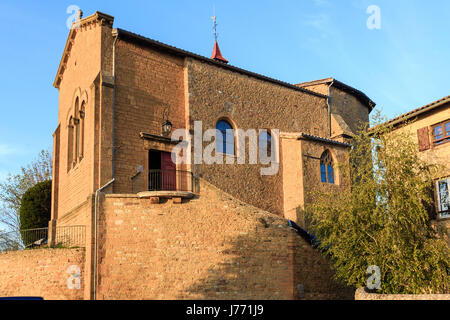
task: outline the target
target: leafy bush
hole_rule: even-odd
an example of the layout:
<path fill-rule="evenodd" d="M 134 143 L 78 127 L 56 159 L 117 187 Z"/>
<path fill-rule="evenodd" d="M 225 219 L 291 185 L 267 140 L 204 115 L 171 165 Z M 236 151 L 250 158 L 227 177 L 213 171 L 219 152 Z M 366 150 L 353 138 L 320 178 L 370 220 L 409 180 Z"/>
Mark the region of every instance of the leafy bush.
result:
<path fill-rule="evenodd" d="M 50 151 L 46 150 L 42 150 L 38 155 L 38 157 L 25 167 L 22 167 L 20 173 L 8 175 L 5 181 L 0 181 L 0 225 L 4 226 L 7 230 L 18 234 L 20 229 L 20 210 L 22 197 L 27 190 L 37 184 L 37 183 L 49 180 L 52 176 L 52 156 Z"/>
<path fill-rule="evenodd" d="M 26 229 L 43 228 L 48 226 L 48 223 L 51 218 L 51 195 L 52 181 L 48 180 L 43 182 L 38 183 L 34 186 L 28 189 L 24 194 L 21 201 L 20 212 L 20 227 L 22 230 Z"/>
<path fill-rule="evenodd" d="M 340 166 L 340 171 L 346 175 L 346 181 L 351 181 L 351 187 L 347 192 L 317 191 L 310 195 L 315 199 L 314 203 L 305 208 L 305 214 L 310 224 L 309 228 L 321 241 L 320 247 L 329 254 L 337 279 L 355 287 L 365 286 L 368 278 L 367 268 L 372 265 L 379 266 L 381 275 L 379 293 L 411 294 L 430 293 L 448 293 L 450 289 L 449 278 L 447 270 L 450 266 L 449 248 L 431 224 L 428 210 L 434 203 L 429 191 L 432 178 L 437 176 L 442 168 L 436 165 L 429 165 L 420 158 L 414 140 L 407 134 L 379 126 L 369 132 L 366 128 L 354 137 L 349 164 Z"/>

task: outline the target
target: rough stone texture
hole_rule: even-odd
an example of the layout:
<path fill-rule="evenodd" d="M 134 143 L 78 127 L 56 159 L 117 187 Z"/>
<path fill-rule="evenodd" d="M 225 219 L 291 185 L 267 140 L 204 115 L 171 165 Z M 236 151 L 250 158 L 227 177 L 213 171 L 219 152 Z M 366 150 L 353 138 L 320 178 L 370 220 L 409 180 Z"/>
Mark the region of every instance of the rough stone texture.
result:
<path fill-rule="evenodd" d="M 235 128 L 239 128 L 245 131 L 249 129 L 277 129 L 281 132 L 301 132 L 313 134 L 320 136 L 328 136 L 328 121 L 326 99 L 256 79 L 234 72 L 194 60 L 188 60 L 189 82 L 189 103 L 191 127 L 193 121 L 203 121 L 203 130 L 215 128 L 218 119 L 227 119 Z M 260 171 L 262 164 L 252 165 L 246 164 L 238 165 L 211 165 L 201 164 L 196 168 L 201 176 L 220 188 L 244 201 L 274 213 L 283 215 L 284 211 L 283 202 L 283 167 L 281 164 L 277 174 L 272 176 L 261 176 Z M 237 148 L 237 156 L 244 151 L 247 164 L 249 158 L 248 147 L 248 138 L 246 144 L 245 150 Z M 280 162 L 284 159 L 284 148 L 280 146 Z M 204 148 L 210 143 L 204 142 Z"/>
<path fill-rule="evenodd" d="M 84 282 L 84 249 L 38 249 L 34 250 L 29 250 L 0 253 L 0 297 L 25 296 L 35 296 L 42 297 L 46 300 L 79 300 L 83 299 Z M 67 285 L 67 281 L 71 275 L 66 270 L 73 265 L 77 265 L 81 271 L 81 289 L 69 289 Z"/>
<path fill-rule="evenodd" d="M 420 294 L 416 295 L 402 294 L 384 294 L 370 293 L 366 292 L 365 288 L 358 288 L 355 293 L 355 300 L 450 300 L 450 294 Z"/>
<path fill-rule="evenodd" d="M 298 299 L 297 284 L 304 284 L 305 299 L 352 299 L 355 291 L 338 285 L 331 279 L 333 274 L 324 258 L 293 231 L 289 228 L 286 220 L 241 202 L 203 181 L 201 183 L 202 197 L 176 205 L 171 202 L 152 204 L 149 200 L 117 195 L 106 195 L 102 205 L 100 227 L 99 299 Z"/>
<path fill-rule="evenodd" d="M 362 127 L 362 125 L 369 123 L 369 111 L 368 107 L 364 105 L 354 96 L 332 86 L 330 90 L 331 104 L 331 113 L 339 115 L 345 122 L 348 126 L 351 132 L 358 132 Z"/>
<path fill-rule="evenodd" d="M 309 85 L 304 87 L 304 88 L 330 97 L 329 102 L 332 116 L 342 119 L 345 124 L 342 123 L 333 125 L 333 121 L 331 124 L 331 130 L 332 128 L 331 136 L 334 137 L 339 135 L 342 128 L 347 127 L 349 132 L 357 132 L 361 127 L 363 125 L 369 122 L 369 108 L 360 101 L 356 96 L 349 94 L 343 90 L 332 86 L 330 88 L 328 83 L 322 83 L 324 84 Z"/>

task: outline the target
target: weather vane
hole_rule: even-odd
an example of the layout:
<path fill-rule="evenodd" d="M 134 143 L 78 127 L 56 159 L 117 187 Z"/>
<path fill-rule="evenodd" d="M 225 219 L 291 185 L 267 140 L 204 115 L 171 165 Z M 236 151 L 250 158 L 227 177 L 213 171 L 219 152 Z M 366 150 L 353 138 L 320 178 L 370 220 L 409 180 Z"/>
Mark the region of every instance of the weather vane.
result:
<path fill-rule="evenodd" d="M 217 19 L 215 9 L 214 7 L 214 16 L 211 17 L 211 18 L 213 21 L 213 27 L 215 40 L 217 41 L 218 36 L 217 31 L 217 25 L 216 21 Z"/>

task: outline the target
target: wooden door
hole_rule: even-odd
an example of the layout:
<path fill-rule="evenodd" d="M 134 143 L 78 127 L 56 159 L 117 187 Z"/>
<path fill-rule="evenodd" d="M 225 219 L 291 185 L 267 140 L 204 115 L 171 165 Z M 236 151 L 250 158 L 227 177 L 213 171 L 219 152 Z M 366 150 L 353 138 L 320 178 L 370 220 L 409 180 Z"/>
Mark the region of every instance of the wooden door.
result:
<path fill-rule="evenodd" d="M 175 191 L 177 186 L 176 181 L 176 164 L 172 161 L 171 154 L 170 152 L 161 152 L 161 164 L 162 186 L 162 190 L 167 191 Z"/>

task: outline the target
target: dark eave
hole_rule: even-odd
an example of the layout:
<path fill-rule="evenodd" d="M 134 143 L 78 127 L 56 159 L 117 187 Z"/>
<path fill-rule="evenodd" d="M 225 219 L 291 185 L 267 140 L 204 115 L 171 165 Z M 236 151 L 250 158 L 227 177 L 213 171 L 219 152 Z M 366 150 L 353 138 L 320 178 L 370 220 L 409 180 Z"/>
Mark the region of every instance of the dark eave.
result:
<path fill-rule="evenodd" d="M 182 142 L 182 140 L 172 140 L 172 139 L 168 137 L 160 136 L 148 133 L 142 132 L 139 133 L 140 137 L 145 140 L 156 141 L 164 143 L 173 144 L 178 144 Z"/>
<path fill-rule="evenodd" d="M 329 84 L 333 83 L 333 86 L 355 96 L 359 101 L 368 107 L 371 112 L 377 104 L 373 101 L 365 94 L 361 91 L 346 84 L 340 81 L 330 77 L 331 78 L 327 78 L 318 80 L 316 80 L 297 84 L 295 85 L 303 88 L 306 88 L 310 86 L 322 84 Z"/>
<path fill-rule="evenodd" d="M 120 39 L 156 49 L 174 55 L 182 57 L 187 57 L 191 58 L 214 65 L 218 67 L 243 74 L 260 80 L 276 84 L 285 87 L 321 98 L 327 98 L 327 96 L 275 79 L 271 78 L 227 64 L 187 51 L 171 46 L 149 38 L 118 28 L 117 27 L 116 32 Z"/>
<path fill-rule="evenodd" d="M 329 139 L 311 135 L 303 133 L 301 133 L 299 139 L 303 139 L 316 141 L 326 143 L 340 146 L 345 147 L 351 147 L 351 145 L 346 143 L 341 142 Z"/>

